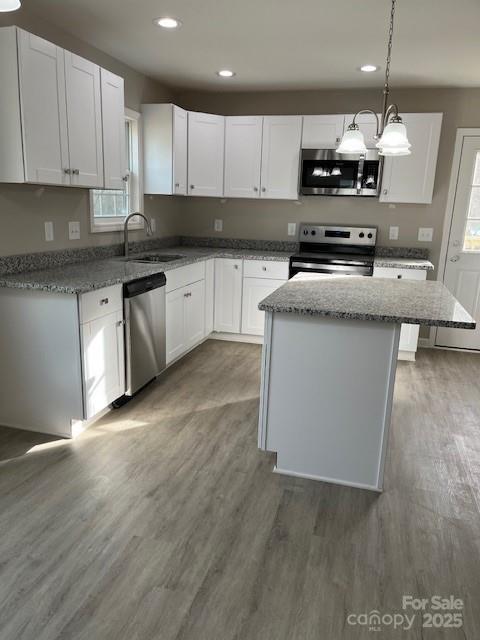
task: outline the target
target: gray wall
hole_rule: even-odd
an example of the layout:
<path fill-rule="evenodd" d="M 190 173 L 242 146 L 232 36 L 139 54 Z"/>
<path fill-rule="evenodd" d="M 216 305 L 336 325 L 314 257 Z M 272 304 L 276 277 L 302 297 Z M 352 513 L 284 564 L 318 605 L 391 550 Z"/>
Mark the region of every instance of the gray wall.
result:
<path fill-rule="evenodd" d="M 118 243 L 121 239 L 121 232 L 90 234 L 89 213 L 89 192 L 85 189 L 54 187 L 40 187 L 29 185 L 0 185 L 0 255 L 5 255 L 54 249 L 92 246 Z M 171 100 L 172 95 L 169 89 L 146 77 L 98 50 L 84 43 L 44 21 L 26 8 L 22 8 L 19 12 L 0 15 L 0 27 L 15 24 L 95 62 L 125 79 L 126 106 L 138 111 L 142 102 L 166 102 Z M 177 231 L 175 203 L 171 197 L 147 197 L 145 201 L 145 214 L 156 219 L 158 236 L 175 235 Z M 81 241 L 71 241 L 68 238 L 68 221 L 81 221 Z M 55 241 L 46 243 L 44 236 L 44 222 L 48 220 L 54 222 Z M 143 231 L 132 232 L 132 239 L 143 237 Z"/>
<path fill-rule="evenodd" d="M 392 99 L 398 102 L 400 109 L 406 112 L 444 112 L 444 117 L 433 200 L 432 205 L 390 205 L 363 198 L 305 197 L 296 202 L 241 200 L 221 201 L 217 199 L 185 198 L 179 214 L 183 232 L 196 235 L 212 235 L 249 238 L 287 239 L 287 222 L 310 222 L 370 224 L 379 226 L 379 242 L 383 245 L 429 247 L 435 266 L 438 261 L 456 131 L 460 127 L 480 127 L 480 89 L 404 89 L 392 91 Z M 183 92 L 176 95 L 176 102 L 186 108 L 230 115 L 253 114 L 299 114 L 350 113 L 363 108 L 380 108 L 381 88 L 377 90 L 309 91 L 284 92 L 220 93 Z M 419 226 L 435 228 L 433 243 L 418 243 L 417 236 Z M 388 240 L 388 229 L 390 225 L 400 226 L 399 241 Z M 213 222 L 216 217 L 224 220 L 224 232 L 219 234 L 213 232 Z"/>

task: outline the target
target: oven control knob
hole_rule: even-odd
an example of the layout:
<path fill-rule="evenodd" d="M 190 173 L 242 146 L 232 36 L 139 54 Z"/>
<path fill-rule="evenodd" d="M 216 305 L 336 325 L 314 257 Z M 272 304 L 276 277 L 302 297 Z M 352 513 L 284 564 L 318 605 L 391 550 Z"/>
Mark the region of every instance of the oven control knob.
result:
<path fill-rule="evenodd" d="M 308 231 L 306 228 L 303 232 L 304 235 L 308 235 Z"/>
<path fill-rule="evenodd" d="M 364 238 L 364 234 L 365 236 L 364 232 L 360 232 L 359 235 L 360 238 Z"/>
<path fill-rule="evenodd" d="M 373 236 L 373 234 L 371 233 L 370 234 L 369 232 L 368 237 L 370 240 Z"/>
<path fill-rule="evenodd" d="M 311 233 L 312 236 L 315 236 L 316 234 L 316 230 L 312 230 Z"/>

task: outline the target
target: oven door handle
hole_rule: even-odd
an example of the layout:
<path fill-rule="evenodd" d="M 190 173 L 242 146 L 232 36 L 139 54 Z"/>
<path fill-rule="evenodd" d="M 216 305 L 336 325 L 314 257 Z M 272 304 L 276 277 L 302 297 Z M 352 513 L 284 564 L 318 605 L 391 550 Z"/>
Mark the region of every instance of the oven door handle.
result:
<path fill-rule="evenodd" d="M 295 269 L 326 270 L 333 273 L 336 271 L 349 271 L 356 267 L 356 265 L 348 265 L 328 264 L 310 263 L 293 261 L 291 265 Z M 363 268 L 368 269 L 368 266 Z"/>

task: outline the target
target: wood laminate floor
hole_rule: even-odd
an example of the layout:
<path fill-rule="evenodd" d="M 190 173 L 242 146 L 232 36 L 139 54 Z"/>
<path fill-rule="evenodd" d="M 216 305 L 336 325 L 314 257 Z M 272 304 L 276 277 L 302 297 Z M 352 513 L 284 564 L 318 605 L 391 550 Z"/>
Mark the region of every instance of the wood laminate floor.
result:
<path fill-rule="evenodd" d="M 383 495 L 271 474 L 275 456 L 259 452 L 256 445 L 260 352 L 257 345 L 208 341 L 182 360 L 128 405 L 111 413 L 73 442 L 0 427 L 0 640 L 325 640 L 380 638 L 480 638 L 480 355 L 421 350 L 416 364 L 399 363 L 392 430 L 386 469 L 386 487 Z M 465 602 L 463 629 L 422 629 L 418 614 L 410 631 L 394 630 L 386 623 L 379 632 L 347 624 L 347 615 L 377 610 L 382 614 L 402 613 L 402 596 L 454 595 Z"/>

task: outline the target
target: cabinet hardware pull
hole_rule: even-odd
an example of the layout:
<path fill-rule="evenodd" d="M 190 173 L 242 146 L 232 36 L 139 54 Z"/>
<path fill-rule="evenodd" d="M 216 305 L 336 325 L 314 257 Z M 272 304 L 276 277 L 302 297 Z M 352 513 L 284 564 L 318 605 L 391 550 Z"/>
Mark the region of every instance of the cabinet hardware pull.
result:
<path fill-rule="evenodd" d="M 128 182 L 129 178 L 129 177 L 130 176 L 127 175 L 123 176 L 122 180 L 125 182 Z"/>
<path fill-rule="evenodd" d="M 78 176 L 80 172 L 79 169 L 73 169 L 72 171 L 73 175 L 77 175 Z"/>
<path fill-rule="evenodd" d="M 123 320 L 118 320 L 120 321 L 116 321 L 118 322 L 116 323 L 118 327 L 125 325 L 125 321 Z"/>
<path fill-rule="evenodd" d="M 109 298 L 107 297 L 108 298 L 104 298 L 100 300 L 100 305 L 104 305 L 109 303 Z"/>
<path fill-rule="evenodd" d="M 177 183 L 175 183 L 175 187 L 178 188 L 180 187 L 180 185 L 177 181 Z"/>
<path fill-rule="evenodd" d="M 262 192 L 266 192 L 266 187 L 262 187 Z"/>
<path fill-rule="evenodd" d="M 388 193 L 388 189 L 384 189 L 383 192 L 384 195 L 387 195 Z"/>
<path fill-rule="evenodd" d="M 267 271 L 267 267 L 265 266 L 262 267 L 263 271 Z"/>
<path fill-rule="evenodd" d="M 336 143 L 339 143 L 341 139 L 340 137 L 336 137 Z"/>
<path fill-rule="evenodd" d="M 64 169 L 64 174 L 69 175 L 71 175 L 72 172 L 71 169 L 67 168 Z"/>
<path fill-rule="evenodd" d="M 451 262 L 455 262 L 459 261 L 460 257 L 457 255 L 453 256 L 450 259 Z"/>
<path fill-rule="evenodd" d="M 397 279 L 402 279 L 403 276 L 400 274 L 398 274 L 397 277 Z"/>
<path fill-rule="evenodd" d="M 195 187 L 195 185 L 191 184 L 190 187 L 190 188 L 192 191 Z"/>
<path fill-rule="evenodd" d="M 254 186 L 253 188 L 254 192 L 258 192 L 259 188 L 258 190 L 258 187 Z"/>
<path fill-rule="evenodd" d="M 236 263 L 234 266 L 234 269 L 238 270 L 238 266 Z"/>

